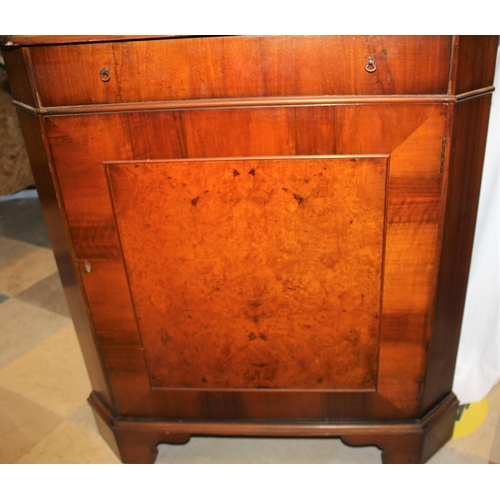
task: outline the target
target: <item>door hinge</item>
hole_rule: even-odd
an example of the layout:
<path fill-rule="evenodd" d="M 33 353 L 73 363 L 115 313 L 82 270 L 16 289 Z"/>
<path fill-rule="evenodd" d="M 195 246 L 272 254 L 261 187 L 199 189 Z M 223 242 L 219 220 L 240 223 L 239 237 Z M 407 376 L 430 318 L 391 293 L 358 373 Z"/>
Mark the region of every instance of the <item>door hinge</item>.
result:
<path fill-rule="evenodd" d="M 440 164 L 439 173 L 442 174 L 444 173 L 445 156 L 446 146 L 446 138 L 442 138 L 442 144 L 441 153 Z"/>

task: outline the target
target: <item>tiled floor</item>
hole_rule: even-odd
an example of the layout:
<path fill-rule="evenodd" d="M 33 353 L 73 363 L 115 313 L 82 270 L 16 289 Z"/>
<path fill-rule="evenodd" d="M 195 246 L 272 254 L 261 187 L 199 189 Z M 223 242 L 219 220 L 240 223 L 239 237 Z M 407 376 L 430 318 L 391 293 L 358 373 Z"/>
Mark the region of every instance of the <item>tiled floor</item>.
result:
<path fill-rule="evenodd" d="M 99 435 L 90 409 L 86 401 L 91 389 L 65 300 L 41 214 L 38 199 L 0 201 L 0 463 L 120 463 Z M 186 445 L 160 445 L 157 463 L 380 463 L 380 452 L 376 447 L 353 448 L 345 446 L 337 439 L 260 439 L 194 438 Z M 473 434 L 451 442 L 431 459 L 430 463 L 443 464 L 500 462 L 500 385 L 489 394 L 489 412 L 485 422 Z"/>

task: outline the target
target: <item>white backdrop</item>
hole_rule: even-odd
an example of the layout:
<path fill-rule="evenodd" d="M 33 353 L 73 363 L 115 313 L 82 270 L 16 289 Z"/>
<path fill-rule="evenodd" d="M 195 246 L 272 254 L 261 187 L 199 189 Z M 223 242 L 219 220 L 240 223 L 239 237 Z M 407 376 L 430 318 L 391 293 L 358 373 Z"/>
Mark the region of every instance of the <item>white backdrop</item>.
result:
<path fill-rule="evenodd" d="M 489 126 L 485 160 L 475 237 L 466 303 L 453 389 L 461 404 L 478 401 L 485 397 L 494 385 L 500 381 L 500 277 L 499 273 L 500 227 L 500 95 L 500 48 L 498 49 L 495 79 L 496 92 L 494 92 Z"/>

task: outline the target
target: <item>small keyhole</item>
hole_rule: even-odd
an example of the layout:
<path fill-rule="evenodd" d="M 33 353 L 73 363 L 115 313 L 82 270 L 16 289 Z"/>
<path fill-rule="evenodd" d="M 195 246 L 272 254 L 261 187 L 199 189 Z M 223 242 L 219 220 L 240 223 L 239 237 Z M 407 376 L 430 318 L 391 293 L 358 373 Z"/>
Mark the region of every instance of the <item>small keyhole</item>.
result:
<path fill-rule="evenodd" d="M 89 262 L 85 262 L 84 265 L 85 271 L 88 273 L 90 273 L 92 269 L 91 266 L 91 264 Z"/>

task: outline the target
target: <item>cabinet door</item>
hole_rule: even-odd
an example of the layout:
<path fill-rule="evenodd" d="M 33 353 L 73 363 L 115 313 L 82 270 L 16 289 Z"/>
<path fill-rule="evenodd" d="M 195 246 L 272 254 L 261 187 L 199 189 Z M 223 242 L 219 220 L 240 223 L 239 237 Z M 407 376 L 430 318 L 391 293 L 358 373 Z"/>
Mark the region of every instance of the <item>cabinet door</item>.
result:
<path fill-rule="evenodd" d="M 283 419 L 393 418 L 415 416 L 425 364 L 425 348 L 432 311 L 442 180 L 440 165 L 448 106 L 432 104 L 369 104 L 352 106 L 270 107 L 50 117 L 46 123 L 56 170 L 92 319 L 120 414 L 186 419 Z"/>

